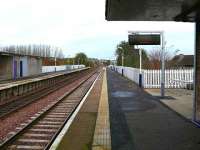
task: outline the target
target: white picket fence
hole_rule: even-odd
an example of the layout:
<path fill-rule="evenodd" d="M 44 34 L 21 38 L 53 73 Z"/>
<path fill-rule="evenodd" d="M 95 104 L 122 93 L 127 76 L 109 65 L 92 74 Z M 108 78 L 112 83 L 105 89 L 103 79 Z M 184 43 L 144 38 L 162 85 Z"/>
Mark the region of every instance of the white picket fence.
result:
<path fill-rule="evenodd" d="M 55 70 L 58 71 L 73 70 L 74 69 L 83 68 L 86 66 L 84 65 L 62 65 L 60 66 L 42 66 L 42 73 L 55 72 Z"/>
<path fill-rule="evenodd" d="M 191 84 L 193 83 L 194 71 L 193 69 L 171 69 L 169 70 L 165 70 L 165 88 L 186 88 L 187 84 Z M 142 84 L 144 88 L 160 88 L 161 76 L 161 70 L 142 70 Z M 139 69 L 129 67 L 115 66 L 110 66 L 111 68 L 121 74 L 123 73 L 124 76 L 138 84 L 139 84 Z"/>

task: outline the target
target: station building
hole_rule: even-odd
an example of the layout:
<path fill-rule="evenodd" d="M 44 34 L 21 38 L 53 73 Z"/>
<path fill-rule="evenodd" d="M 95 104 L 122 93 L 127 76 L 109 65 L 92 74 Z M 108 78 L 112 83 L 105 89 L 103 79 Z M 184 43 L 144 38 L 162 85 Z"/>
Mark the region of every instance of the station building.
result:
<path fill-rule="evenodd" d="M 11 54 L 4 52 L 0 52 L 0 80 L 15 79 L 28 76 L 34 75 L 42 73 L 42 59 L 41 57 L 29 56 L 27 55 Z"/>

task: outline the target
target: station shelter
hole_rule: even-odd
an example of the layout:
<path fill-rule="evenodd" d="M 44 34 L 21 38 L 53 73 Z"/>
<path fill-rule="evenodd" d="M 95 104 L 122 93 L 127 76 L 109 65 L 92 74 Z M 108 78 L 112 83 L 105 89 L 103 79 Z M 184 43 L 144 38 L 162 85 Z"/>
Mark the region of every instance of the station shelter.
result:
<path fill-rule="evenodd" d="M 42 73 L 42 58 L 33 56 L 22 55 L 16 54 L 11 54 L 3 52 L 0 52 L 0 80 L 16 79 L 18 78 L 25 77 L 33 75 L 36 75 Z"/>

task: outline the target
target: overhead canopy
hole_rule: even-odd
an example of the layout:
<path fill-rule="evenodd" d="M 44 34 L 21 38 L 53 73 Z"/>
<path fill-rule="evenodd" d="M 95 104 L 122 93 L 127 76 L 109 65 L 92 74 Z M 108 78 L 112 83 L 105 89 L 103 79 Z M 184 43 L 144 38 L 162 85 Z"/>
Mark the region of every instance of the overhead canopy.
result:
<path fill-rule="evenodd" d="M 106 20 L 111 21 L 175 21 L 173 20 L 180 21 L 186 21 L 191 22 L 195 21 L 196 11 L 197 10 L 198 10 L 200 4 L 200 0 L 106 0 Z"/>

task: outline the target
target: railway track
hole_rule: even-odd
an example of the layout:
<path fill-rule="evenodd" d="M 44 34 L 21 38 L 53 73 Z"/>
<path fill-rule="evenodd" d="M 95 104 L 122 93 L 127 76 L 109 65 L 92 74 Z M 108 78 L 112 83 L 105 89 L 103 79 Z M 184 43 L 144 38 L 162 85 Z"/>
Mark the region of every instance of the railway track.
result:
<path fill-rule="evenodd" d="M 5 150 L 22 149 L 26 149 L 26 150 L 30 149 L 35 150 L 48 149 L 51 145 L 55 138 L 59 133 L 63 127 L 75 110 L 78 105 L 89 89 L 99 74 L 99 72 L 96 72 L 91 75 L 87 77 L 87 79 L 83 81 L 69 93 L 64 96 L 60 97 L 58 101 L 54 103 L 50 106 L 42 111 L 37 113 L 33 118 L 26 123 L 22 124 L 18 132 L 14 134 L 0 145 L 0 149 Z"/>
<path fill-rule="evenodd" d="M 42 89 L 35 90 L 35 91 L 23 96 L 21 96 L 15 100 L 6 104 L 2 105 L 0 108 L 0 119 L 2 119 L 4 118 L 13 112 L 20 109 L 33 102 L 61 88 L 65 86 L 70 83 L 74 82 L 78 77 L 83 76 L 87 74 L 93 70 L 84 70 L 86 71 L 75 73 L 77 74 L 67 75 L 61 80 L 53 86 L 49 87 L 46 87 Z"/>

